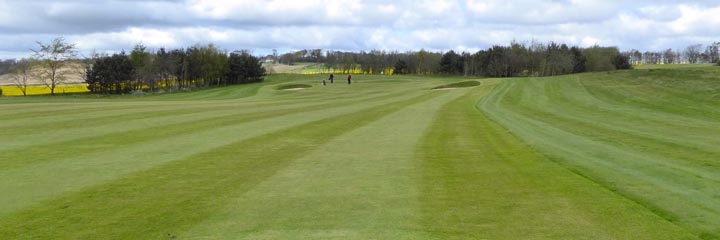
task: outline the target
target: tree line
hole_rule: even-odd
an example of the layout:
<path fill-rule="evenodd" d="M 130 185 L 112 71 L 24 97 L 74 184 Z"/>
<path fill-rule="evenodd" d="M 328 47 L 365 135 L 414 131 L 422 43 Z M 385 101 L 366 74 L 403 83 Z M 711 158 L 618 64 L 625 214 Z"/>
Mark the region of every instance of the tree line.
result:
<path fill-rule="evenodd" d="M 617 47 L 596 46 L 585 48 L 552 42 L 546 43 L 533 42 L 529 44 L 513 42 L 506 46 L 498 45 L 475 52 L 435 52 L 424 50 L 403 52 L 378 50 L 354 52 L 340 51 L 325 51 L 321 49 L 302 50 L 278 55 L 277 51 L 261 59 L 252 55 L 247 51 L 234 51 L 229 53 L 211 44 L 175 49 L 161 48 L 152 52 L 139 43 L 128 54 L 124 51 L 114 54 L 93 54 L 89 57 L 78 58 L 76 46 L 59 37 L 48 43 L 37 42 L 39 47 L 33 50 L 32 58 L 0 61 L 0 73 L 13 73 L 13 79 L 18 87 L 25 93 L 30 75 L 40 78 L 53 94 L 56 86 L 63 83 L 68 74 L 79 74 L 85 81 L 92 93 L 112 94 L 184 90 L 206 87 L 248 83 L 262 81 L 266 73 L 261 60 L 271 59 L 284 64 L 293 64 L 299 62 L 320 63 L 329 72 L 338 73 L 395 74 L 436 74 L 493 77 L 550 76 L 595 71 L 607 71 L 632 68 L 633 64 L 720 63 L 720 41 L 704 46 L 699 44 L 689 46 L 682 51 L 669 49 L 659 52 L 642 52 L 635 50 L 620 52 Z M 61 71 L 65 66 L 78 63 L 83 66 L 76 72 Z"/>
<path fill-rule="evenodd" d="M 161 48 L 153 53 L 144 46 L 138 43 L 128 55 L 124 52 L 111 55 L 97 55 L 83 61 L 85 68 L 85 79 L 91 92 L 109 94 L 129 93 L 136 91 L 149 91 L 186 90 L 214 86 L 222 86 L 258 82 L 262 81 L 265 75 L 265 71 L 258 57 L 253 56 L 247 51 L 235 51 L 228 53 L 211 44 L 205 45 L 197 45 L 183 49 L 169 49 Z"/>
<path fill-rule="evenodd" d="M 32 58 L 0 61 L 0 72 L 11 72 L 16 86 L 26 95 L 30 77 L 41 79 L 43 84 L 54 94 L 57 86 L 64 83 L 69 75 L 74 74 L 81 76 L 92 93 L 111 94 L 119 94 L 135 92 L 155 92 L 160 91 L 189 90 L 197 88 L 259 82 L 264 79 L 265 71 L 259 59 L 246 51 L 234 51 L 229 53 L 211 44 L 194 46 L 186 48 L 150 51 L 142 44 L 137 44 L 129 54 L 124 51 L 114 54 L 93 54 L 89 57 L 78 57 L 76 44 L 66 42 L 63 37 L 53 39 L 50 43 L 37 42 L 38 48 L 33 50 Z"/>
<path fill-rule="evenodd" d="M 634 49 L 624 53 L 629 57 L 632 64 L 666 64 L 687 63 L 691 64 L 700 63 L 712 63 L 716 64 L 720 63 L 720 42 L 715 42 L 706 46 L 700 44 L 696 44 L 688 46 L 684 49 L 675 49 L 670 48 L 663 51 L 651 52 L 653 51 L 646 51 L 642 52 Z"/>
<path fill-rule="evenodd" d="M 329 72 L 346 73 L 358 72 L 372 74 L 438 74 L 491 77 L 544 76 L 549 76 L 590 71 L 606 71 L 631 68 L 629 56 L 621 53 L 616 47 L 605 47 L 595 46 L 588 48 L 581 48 L 553 42 L 525 44 L 513 42 L 507 46 L 498 45 L 472 53 L 449 51 L 444 53 L 421 50 L 401 53 L 396 51 L 390 52 L 376 50 L 355 52 L 329 51 L 324 52 L 320 49 L 306 50 L 283 54 L 276 59 L 281 63 L 290 64 L 297 62 L 310 62 L 321 63 Z M 272 58 L 277 56 L 272 55 L 265 58 Z"/>

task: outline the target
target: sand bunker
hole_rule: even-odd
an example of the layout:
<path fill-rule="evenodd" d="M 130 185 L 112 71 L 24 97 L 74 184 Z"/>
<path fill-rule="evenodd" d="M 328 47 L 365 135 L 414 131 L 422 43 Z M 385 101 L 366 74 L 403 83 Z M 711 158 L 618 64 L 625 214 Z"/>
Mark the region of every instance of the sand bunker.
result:
<path fill-rule="evenodd" d="M 275 88 L 276 90 L 291 91 L 296 91 L 306 89 L 312 87 L 312 85 L 306 84 L 284 84 L 276 87 Z"/>

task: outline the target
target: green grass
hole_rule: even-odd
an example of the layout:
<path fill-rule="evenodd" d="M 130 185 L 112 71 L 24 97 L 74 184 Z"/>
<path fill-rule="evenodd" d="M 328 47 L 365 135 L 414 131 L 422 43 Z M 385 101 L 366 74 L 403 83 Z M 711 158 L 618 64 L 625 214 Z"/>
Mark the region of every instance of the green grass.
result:
<path fill-rule="evenodd" d="M 720 130 L 720 84 L 715 67 L 641 70 L 537 78 L 468 80 L 464 78 L 356 75 L 353 84 L 331 84 L 320 88 L 317 75 L 272 75 L 262 83 L 169 94 L 110 96 L 79 95 L 0 98 L 0 231 L 0 239 L 448 239 L 712 239 L 720 236 L 719 156 Z M 437 86 L 477 85 L 445 92 L 429 90 Z M 290 85 L 307 85 L 303 91 L 277 91 Z"/>
<path fill-rule="evenodd" d="M 706 239 L 720 239 L 720 170 L 720 147 L 720 101 L 717 97 L 720 92 L 720 81 L 717 77 L 720 69 L 706 68 L 621 71 L 608 74 L 584 74 L 564 77 L 505 81 L 488 97 L 483 99 L 479 105 L 485 113 L 552 160 L 612 191 L 648 209 L 672 223 Z"/>

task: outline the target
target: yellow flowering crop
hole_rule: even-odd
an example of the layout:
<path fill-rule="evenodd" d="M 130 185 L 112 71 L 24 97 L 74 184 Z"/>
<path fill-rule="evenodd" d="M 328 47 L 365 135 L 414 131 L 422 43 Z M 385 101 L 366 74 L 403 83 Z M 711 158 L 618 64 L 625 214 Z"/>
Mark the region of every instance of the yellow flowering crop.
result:
<path fill-rule="evenodd" d="M 60 85 L 55 87 L 55 94 L 72 93 L 82 93 L 89 92 L 86 85 Z M 37 95 L 50 94 L 50 88 L 43 86 L 27 86 L 27 95 Z M 20 88 L 13 86 L 0 86 L 2 90 L 2 96 L 22 96 L 23 94 Z"/>

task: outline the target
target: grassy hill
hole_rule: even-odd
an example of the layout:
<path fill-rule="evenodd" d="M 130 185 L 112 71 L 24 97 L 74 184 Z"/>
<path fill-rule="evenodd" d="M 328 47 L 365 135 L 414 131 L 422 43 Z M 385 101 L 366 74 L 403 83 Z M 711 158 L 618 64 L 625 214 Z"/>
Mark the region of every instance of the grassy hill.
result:
<path fill-rule="evenodd" d="M 720 239 L 720 127 L 720 67 L 695 68 L 647 69 L 543 78 L 477 79 L 434 77 L 356 75 L 352 85 L 337 83 L 323 87 L 317 75 L 272 75 L 263 83 L 173 94 L 145 96 L 100 96 L 86 95 L 0 98 L 0 239 L 224 239 L 233 238 L 292 239 Z M 300 91 L 278 90 L 291 83 L 312 85 Z M 430 89 L 447 85 L 469 87 L 438 91 Z M 457 84 L 474 80 L 479 84 Z"/>

